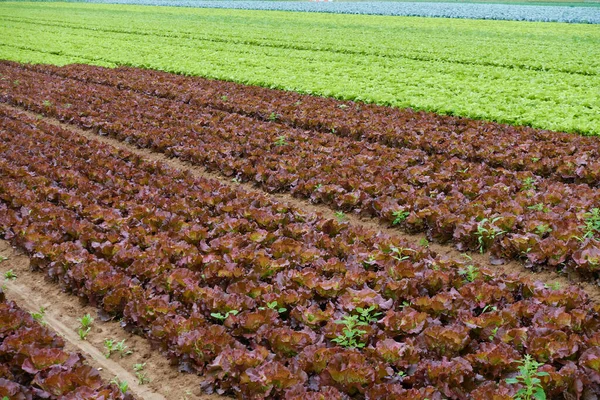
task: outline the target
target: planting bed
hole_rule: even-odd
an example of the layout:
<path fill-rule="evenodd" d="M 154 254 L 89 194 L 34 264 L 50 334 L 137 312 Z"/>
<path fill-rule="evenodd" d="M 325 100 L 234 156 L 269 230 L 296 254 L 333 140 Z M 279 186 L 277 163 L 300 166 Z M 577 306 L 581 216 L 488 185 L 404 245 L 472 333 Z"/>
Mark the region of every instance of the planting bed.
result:
<path fill-rule="evenodd" d="M 103 382 L 98 371 L 86 364 L 82 355 L 65 351 L 65 341 L 47 327 L 34 319 L 31 314 L 22 310 L 13 302 L 6 300 L 4 294 L 0 288 L 0 398 L 14 400 L 44 399 L 83 400 L 134 400 L 131 395 L 122 393 L 116 385 Z"/>
<path fill-rule="evenodd" d="M 576 287 L 551 288 L 540 282 L 498 274 L 476 265 L 444 259 L 424 248 L 414 248 L 396 238 L 304 212 L 271 199 L 142 160 L 139 156 L 85 139 L 80 135 L 4 107 L 0 109 L 0 233 L 31 255 L 34 266 L 101 309 L 105 315 L 123 318 L 124 326 L 147 337 L 184 370 L 202 374 L 204 388 L 247 398 L 367 398 L 372 399 L 511 398 L 522 385 L 505 381 L 518 375 L 518 368 L 526 353 L 542 364 L 541 384 L 549 398 L 600 395 L 600 308 Z M 77 109 L 75 95 L 68 109 Z M 363 323 L 351 330 L 351 321 Z M 28 87 L 24 79 L 17 87 Z"/>
<path fill-rule="evenodd" d="M 289 191 L 295 196 L 325 203 L 336 209 L 377 217 L 411 232 L 424 231 L 431 240 L 455 243 L 461 250 L 491 250 L 494 260 L 517 258 L 536 266 L 569 267 L 596 277 L 600 261 L 598 239 L 600 226 L 598 176 L 599 145 L 590 139 L 543 131 L 463 120 L 308 97 L 254 88 L 245 93 L 239 85 L 229 84 L 130 69 L 109 70 L 82 66 L 66 67 L 26 66 L 5 62 L 1 66 L 1 100 L 144 147 L 189 161 L 241 181 L 249 181 L 270 192 Z M 337 117 L 336 122 L 326 122 L 325 115 Z"/>

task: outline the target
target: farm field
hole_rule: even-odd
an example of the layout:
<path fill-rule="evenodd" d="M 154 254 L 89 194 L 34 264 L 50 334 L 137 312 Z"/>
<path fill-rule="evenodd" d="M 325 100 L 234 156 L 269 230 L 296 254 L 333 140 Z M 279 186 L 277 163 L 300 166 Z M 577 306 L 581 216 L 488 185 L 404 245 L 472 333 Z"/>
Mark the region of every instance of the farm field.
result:
<path fill-rule="evenodd" d="M 210 9 L 202 1 L 168 1 L 170 7 L 44 2 L 0 2 L 0 347 L 0 400 L 68 399 L 177 400 L 275 399 L 288 400 L 525 400 L 596 399 L 600 394 L 600 141 L 600 25 Z M 485 18 L 517 18 L 527 6 L 440 4 L 429 9 L 472 10 L 467 19 L 486 9 Z M 359 2 L 330 5 L 352 13 L 374 4 L 384 10 L 409 9 L 417 3 Z M 574 23 L 600 9 L 594 5 L 563 14 L 559 6 L 551 14 Z M 259 7 L 321 7 L 311 2 L 255 2 Z M 528 19 L 546 19 L 535 5 L 526 14 Z"/>
<path fill-rule="evenodd" d="M 547 398 L 557 398 L 565 392 L 587 397 L 599 393 L 600 309 L 597 290 L 533 279 L 461 256 L 443 255 L 399 236 L 348 222 L 344 213 L 328 217 L 247 189 L 245 181 L 269 193 L 287 193 L 353 214 L 379 217 L 383 223 L 410 231 L 426 230 L 431 240 L 456 242 L 465 250 L 491 250 L 495 256 L 520 257 L 539 267 L 570 268 L 591 278 L 597 277 L 599 223 L 596 175 L 565 169 L 554 159 L 574 157 L 573 164 L 596 160 L 597 143 L 591 138 L 328 99 L 131 68 L 109 69 L 81 65 L 62 67 L 1 62 L 0 71 L 0 199 L 0 233 L 31 257 L 32 266 L 134 332 L 147 338 L 181 370 L 198 374 L 204 391 L 249 398 L 397 399 L 409 396 L 418 399 L 435 398 L 512 399 L 522 386 L 523 366 L 533 369 Z M 217 181 L 126 150 L 137 146 L 215 171 L 224 178 Z M 476 138 L 485 143 L 491 137 L 522 142 L 519 152 L 504 155 L 510 162 L 499 166 L 492 154 L 478 153 Z M 387 131 L 383 128 L 404 119 L 404 129 Z M 432 127 L 445 132 L 446 145 L 433 135 Z M 108 137 L 120 146 L 103 144 L 92 137 Z M 409 139 L 408 120 L 412 129 L 423 141 Z M 459 138 L 472 144 L 457 152 Z M 374 121 L 374 129 L 365 132 L 365 121 Z M 557 152 L 535 153 L 545 146 Z M 510 152 L 515 145 L 498 146 Z M 329 114 L 327 121 L 314 110 Z"/>
<path fill-rule="evenodd" d="M 424 232 L 431 241 L 456 244 L 457 249 L 483 252 L 489 250 L 494 261 L 521 259 L 531 266 L 574 271 L 594 277 L 600 266 L 597 238 L 600 234 L 599 189 L 600 175 L 600 143 L 593 138 L 463 120 L 279 92 L 262 88 L 248 89 L 244 86 L 132 69 L 115 70 L 84 66 L 67 67 L 25 66 L 5 62 L 0 65 L 0 100 L 196 164 L 241 182 L 250 182 L 270 193 L 286 192 L 315 203 L 323 203 L 342 213 L 347 212 L 375 218 L 409 232 Z M 496 146 L 485 146 L 494 139 Z"/>
<path fill-rule="evenodd" d="M 131 329 L 147 337 L 185 371 L 201 373 L 204 390 L 253 398 L 378 398 L 491 398 L 511 399 L 521 387 L 519 367 L 532 365 L 549 399 L 566 393 L 589 396 L 598 393 L 599 307 L 577 286 L 559 286 L 499 273 L 466 260 L 452 260 L 388 235 L 313 214 L 232 185 L 201 177 L 86 138 L 64 124 L 54 123 L 6 106 L 0 106 L 0 174 L 0 227 L 4 237 L 30 254 L 33 266 Z"/>
<path fill-rule="evenodd" d="M 126 65 L 226 80 L 329 96 L 495 121 L 591 135 L 600 133 L 599 77 L 600 29 L 597 25 L 415 18 L 247 11 L 67 3 L 8 3 L 0 3 L 1 34 L 0 58 L 26 62 L 64 64 L 76 62 L 109 66 Z"/>

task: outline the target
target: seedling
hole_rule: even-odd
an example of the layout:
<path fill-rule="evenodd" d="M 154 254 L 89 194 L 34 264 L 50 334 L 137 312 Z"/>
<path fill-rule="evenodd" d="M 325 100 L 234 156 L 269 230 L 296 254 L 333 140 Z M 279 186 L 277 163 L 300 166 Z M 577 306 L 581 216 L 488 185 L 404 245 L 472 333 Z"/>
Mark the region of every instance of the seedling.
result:
<path fill-rule="evenodd" d="M 46 308 L 42 306 L 39 310 L 38 312 L 32 312 L 30 313 L 33 319 L 39 323 L 43 325 L 45 325 L 45 321 L 43 321 L 46 311 Z"/>
<path fill-rule="evenodd" d="M 531 210 L 540 211 L 545 213 L 549 212 L 549 209 L 543 204 L 545 203 L 537 203 L 537 204 L 527 207 L 527 208 Z"/>
<path fill-rule="evenodd" d="M 430 242 L 425 238 L 421 238 L 419 242 L 419 245 L 423 247 L 428 248 L 430 244 Z"/>
<path fill-rule="evenodd" d="M 284 146 L 288 144 L 287 139 L 285 135 L 280 135 L 282 136 L 278 136 L 274 142 L 274 145 L 277 146 Z"/>
<path fill-rule="evenodd" d="M 235 177 L 231 179 L 232 182 L 237 184 L 241 183 L 241 180 L 239 178 Z"/>
<path fill-rule="evenodd" d="M 378 320 L 378 317 L 383 314 L 380 312 L 372 312 L 376 309 L 375 305 L 371 305 L 369 308 L 365 308 L 357 307 L 356 310 L 358 313 L 359 321 L 362 322 L 366 323 L 367 325 Z"/>
<path fill-rule="evenodd" d="M 531 161 L 534 163 L 536 163 L 541 159 L 538 157 L 531 157 Z"/>
<path fill-rule="evenodd" d="M 390 246 L 390 249 L 392 253 L 392 258 L 393 258 L 399 261 L 403 261 L 409 259 L 410 257 L 406 255 L 403 255 L 403 253 L 409 251 L 414 251 L 411 249 L 407 249 L 402 247 L 398 248 L 394 246 Z"/>
<path fill-rule="evenodd" d="M 279 313 L 283 313 L 287 311 L 288 310 L 284 307 L 278 307 L 278 305 L 277 301 L 272 301 L 274 302 L 267 303 L 267 307 L 270 309 L 276 310 Z M 263 310 L 266 308 L 264 307 L 259 307 L 259 310 Z"/>
<path fill-rule="evenodd" d="M 338 344 L 343 347 L 352 348 L 363 348 L 366 344 L 359 341 L 361 335 L 367 332 L 358 328 L 361 326 L 365 326 L 369 324 L 365 322 L 359 320 L 359 315 L 345 315 L 342 320 L 337 320 L 333 322 L 336 324 L 342 324 L 346 326 L 343 329 L 343 335 L 339 335 L 331 341 Z"/>
<path fill-rule="evenodd" d="M 108 359 L 112 354 L 116 352 L 120 353 L 121 357 L 122 358 L 133 353 L 132 351 L 128 350 L 128 346 L 125 345 L 125 339 L 119 342 L 115 340 L 111 339 L 104 339 L 104 345 L 107 351 L 105 355 Z"/>
<path fill-rule="evenodd" d="M 478 268 L 473 265 L 470 264 L 458 271 L 458 274 L 464 277 L 466 281 L 471 282 L 475 281 L 479 275 L 479 271 Z"/>
<path fill-rule="evenodd" d="M 223 95 L 222 97 L 221 95 L 221 99 L 222 101 L 226 101 L 228 100 L 228 96 L 227 95 Z"/>
<path fill-rule="evenodd" d="M 535 190 L 536 188 L 535 183 L 535 179 L 532 177 L 528 177 L 524 179 L 523 180 L 521 189 L 525 191 L 530 190 Z"/>
<path fill-rule="evenodd" d="M 515 394 L 513 398 L 516 400 L 546 400 L 546 395 L 542 386 L 540 377 L 546 376 L 550 375 L 546 372 L 538 371 L 538 368 L 544 364 L 535 361 L 528 353 L 520 362 L 518 377 L 506 379 L 506 382 L 510 384 L 518 384 L 522 386 Z"/>
<path fill-rule="evenodd" d="M 404 301 L 400 304 L 399 308 L 402 309 L 406 308 L 404 307 L 409 307 L 413 304 L 409 301 Z"/>
<path fill-rule="evenodd" d="M 138 380 L 138 384 L 141 385 L 151 382 L 150 381 L 145 372 L 143 372 L 144 369 L 146 365 L 146 363 L 138 363 L 133 365 L 133 369 L 136 374 L 136 376 Z"/>
<path fill-rule="evenodd" d="M 478 224 L 475 234 L 478 240 L 480 253 L 483 253 L 486 248 L 486 238 L 490 240 L 494 240 L 498 236 L 506 232 L 494 226 L 490 228 L 485 227 L 486 222 L 487 223 L 493 224 L 501 218 L 497 217 L 491 220 L 487 218 L 482 219 Z"/>
<path fill-rule="evenodd" d="M 366 268 L 370 267 L 376 264 L 376 257 L 373 255 L 369 255 L 363 262 L 363 263 L 365 267 Z"/>
<path fill-rule="evenodd" d="M 91 330 L 91 326 L 94 320 L 92 316 L 89 314 L 87 314 L 78 320 L 81 326 L 79 327 L 78 332 L 79 335 L 81 340 L 85 340 L 88 334 Z"/>
<path fill-rule="evenodd" d="M 349 107 L 345 104 L 341 104 L 337 106 L 339 107 L 337 108 L 344 109 L 345 109 Z"/>
<path fill-rule="evenodd" d="M 4 273 L 4 278 L 7 280 L 15 280 L 17 277 L 16 273 L 11 269 Z"/>
<path fill-rule="evenodd" d="M 552 232 L 552 228 L 547 224 L 541 224 L 537 226 L 536 225 L 535 231 L 539 236 L 543 236 L 548 233 Z"/>
<path fill-rule="evenodd" d="M 279 119 L 279 115 L 274 112 L 271 112 L 271 113 L 268 118 L 270 122 L 271 121 L 275 121 Z"/>
<path fill-rule="evenodd" d="M 322 186 L 323 188 L 323 184 L 320 183 L 316 185 L 313 190 L 316 191 L 320 189 Z"/>
<path fill-rule="evenodd" d="M 495 338 L 497 334 L 499 328 L 497 327 L 495 327 L 492 331 L 490 336 L 488 337 L 490 341 L 493 341 Z"/>
<path fill-rule="evenodd" d="M 86 340 L 87 336 L 91 330 L 91 327 L 85 328 L 80 327 L 78 330 L 78 333 L 81 340 Z"/>
<path fill-rule="evenodd" d="M 227 311 L 225 314 L 219 313 L 213 313 L 209 314 L 214 318 L 223 321 L 229 317 L 231 315 L 235 315 L 239 314 L 239 311 L 235 310 L 229 310 L 231 311 Z"/>
<path fill-rule="evenodd" d="M 594 208 L 584 215 L 584 223 L 585 224 L 582 228 L 584 229 L 584 238 L 594 238 L 598 234 L 600 234 L 600 208 Z"/>
<path fill-rule="evenodd" d="M 44 106 L 46 107 L 50 107 L 52 104 L 53 103 L 48 100 L 44 100 L 43 103 Z"/>
<path fill-rule="evenodd" d="M 0 255 L 0 262 L 2 262 L 8 260 L 8 257 L 7 257 Z"/>
<path fill-rule="evenodd" d="M 338 211 L 334 213 L 334 215 L 338 221 L 339 222 L 343 222 L 346 218 L 346 217 L 345 213 L 341 211 Z"/>
<path fill-rule="evenodd" d="M 401 210 L 397 210 L 392 212 L 393 217 L 394 215 L 394 219 L 391 225 L 395 225 L 399 224 L 407 219 L 410 213 L 409 211 Z"/>
<path fill-rule="evenodd" d="M 78 319 L 82 327 L 87 328 L 91 327 L 94 321 L 94 319 L 89 313 L 87 314 L 86 314 L 82 317 Z"/>
<path fill-rule="evenodd" d="M 548 289 L 555 290 L 559 290 L 560 288 L 560 283 L 558 282 L 554 282 L 549 284 L 544 284 L 544 287 Z"/>
<path fill-rule="evenodd" d="M 118 377 L 115 376 L 110 382 L 111 384 L 115 384 L 124 395 L 128 390 L 129 386 L 127 382 L 125 381 L 120 381 Z"/>

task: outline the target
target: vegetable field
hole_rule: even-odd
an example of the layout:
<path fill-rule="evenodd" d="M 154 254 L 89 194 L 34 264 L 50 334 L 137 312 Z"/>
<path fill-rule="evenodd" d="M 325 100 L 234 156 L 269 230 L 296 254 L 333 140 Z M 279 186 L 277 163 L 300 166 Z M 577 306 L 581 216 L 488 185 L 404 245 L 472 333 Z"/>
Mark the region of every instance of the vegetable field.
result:
<path fill-rule="evenodd" d="M 128 65 L 336 97 L 474 118 L 591 135 L 600 133 L 599 77 L 600 31 L 598 25 L 414 18 L 306 13 L 293 13 L 68 3 L 0 3 L 1 34 L 0 58 L 24 62 L 63 64 L 77 62 L 107 66 Z"/>
<path fill-rule="evenodd" d="M 0 64 L 0 233 L 30 256 L 33 267 L 97 308 L 104 318 L 120 319 L 124 328 L 147 338 L 181 370 L 198 374 L 203 391 L 246 398 L 327 399 L 514 399 L 529 389 L 550 398 L 595 396 L 600 392 L 600 305 L 590 299 L 597 293 L 568 283 L 540 281 L 458 255 L 443 255 L 399 236 L 348 222 L 346 215 L 363 215 L 408 232 L 425 231 L 430 241 L 453 243 L 462 250 L 492 253 L 493 261 L 519 259 L 533 267 L 574 272 L 592 281 L 597 279 L 600 231 L 597 164 L 598 143 L 593 138 L 335 100 L 132 68 L 109 69 L 89 66 L 24 65 L 5 61 Z M 267 193 L 284 193 L 337 210 L 334 219 L 247 189 L 246 182 Z M 188 169 L 178 169 L 132 152 L 136 146 L 192 164 Z M 224 178 L 219 181 L 190 172 L 199 166 Z M 91 139 L 96 136 L 122 144 L 119 148 Z M 498 148 L 486 152 L 481 144 L 494 140 Z M 0 379 L 0 391 L 10 386 Z"/>
<path fill-rule="evenodd" d="M 593 400 L 600 393 L 600 25 L 403 17 L 46 2 L 0 2 L 0 400 L 222 400 L 226 399 L 337 400 Z"/>

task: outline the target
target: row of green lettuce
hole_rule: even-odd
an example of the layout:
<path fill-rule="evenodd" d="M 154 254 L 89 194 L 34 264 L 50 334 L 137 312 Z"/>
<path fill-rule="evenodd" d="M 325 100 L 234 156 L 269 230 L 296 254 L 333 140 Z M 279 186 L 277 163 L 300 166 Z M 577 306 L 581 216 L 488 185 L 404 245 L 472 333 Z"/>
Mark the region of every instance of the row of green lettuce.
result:
<path fill-rule="evenodd" d="M 438 19 L 274 12 L 64 3 L 0 3 L 0 58 L 23 62 L 66 64 L 76 62 L 108 66 L 128 65 L 322 95 L 469 117 L 585 134 L 600 135 L 600 25 Z"/>

